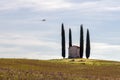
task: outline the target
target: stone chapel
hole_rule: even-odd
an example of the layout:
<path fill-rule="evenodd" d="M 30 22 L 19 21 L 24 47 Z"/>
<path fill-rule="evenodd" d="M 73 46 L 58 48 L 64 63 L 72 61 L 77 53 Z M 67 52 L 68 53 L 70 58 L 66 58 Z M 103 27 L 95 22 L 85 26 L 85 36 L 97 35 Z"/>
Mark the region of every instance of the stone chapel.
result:
<path fill-rule="evenodd" d="M 72 45 L 74 46 L 69 47 L 68 50 L 68 58 L 79 58 L 80 56 L 79 52 L 80 54 L 80 47 L 78 46 Z"/>

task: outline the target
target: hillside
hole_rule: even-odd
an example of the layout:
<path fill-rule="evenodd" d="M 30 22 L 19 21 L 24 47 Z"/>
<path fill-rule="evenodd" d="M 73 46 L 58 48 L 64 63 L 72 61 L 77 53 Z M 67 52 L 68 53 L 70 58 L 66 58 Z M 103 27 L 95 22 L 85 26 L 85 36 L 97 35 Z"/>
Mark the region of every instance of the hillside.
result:
<path fill-rule="evenodd" d="M 120 80 L 120 62 L 109 61 L 97 60 L 75 59 L 64 59 L 46 60 L 38 60 L 20 59 L 0 59 L 0 80 Z"/>

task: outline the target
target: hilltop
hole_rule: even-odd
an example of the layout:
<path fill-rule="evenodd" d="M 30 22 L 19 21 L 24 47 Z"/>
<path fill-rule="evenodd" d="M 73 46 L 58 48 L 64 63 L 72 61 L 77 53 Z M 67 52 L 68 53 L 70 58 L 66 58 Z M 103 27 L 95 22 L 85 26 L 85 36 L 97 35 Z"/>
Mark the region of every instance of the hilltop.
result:
<path fill-rule="evenodd" d="M 62 59 L 44 60 L 39 60 L 21 59 L 0 59 L 0 80 L 120 80 L 120 62 L 110 61 L 98 60 L 88 59 Z"/>

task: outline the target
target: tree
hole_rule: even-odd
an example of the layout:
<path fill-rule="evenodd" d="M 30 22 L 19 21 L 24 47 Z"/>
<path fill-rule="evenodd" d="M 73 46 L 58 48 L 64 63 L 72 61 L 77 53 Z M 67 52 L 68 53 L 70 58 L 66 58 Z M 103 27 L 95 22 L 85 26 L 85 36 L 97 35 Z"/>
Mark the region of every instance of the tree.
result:
<path fill-rule="evenodd" d="M 65 35 L 64 24 L 62 23 L 61 33 L 62 41 L 62 57 L 65 58 L 65 51 L 66 53 L 65 46 Z"/>
<path fill-rule="evenodd" d="M 72 45 L 72 33 L 70 27 L 69 29 L 69 47 L 73 46 Z"/>
<path fill-rule="evenodd" d="M 81 27 L 80 30 L 80 58 L 83 58 L 84 44 L 84 40 L 83 31 L 83 25 L 79 26 Z"/>
<path fill-rule="evenodd" d="M 90 39 L 89 30 L 87 28 L 87 32 L 86 41 L 86 58 L 88 59 L 90 56 Z"/>

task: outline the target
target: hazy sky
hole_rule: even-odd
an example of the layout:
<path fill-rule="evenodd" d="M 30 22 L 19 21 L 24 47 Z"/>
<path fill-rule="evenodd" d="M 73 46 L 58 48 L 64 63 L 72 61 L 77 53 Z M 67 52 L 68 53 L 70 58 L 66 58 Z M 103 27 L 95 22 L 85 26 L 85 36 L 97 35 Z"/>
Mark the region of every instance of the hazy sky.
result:
<path fill-rule="evenodd" d="M 71 28 L 72 30 L 73 40 L 73 44 L 75 45 L 79 45 L 79 33 L 80 25 L 83 24 L 84 28 L 84 36 L 86 36 L 86 30 L 88 27 L 90 31 L 91 43 L 91 58 L 99 59 L 116 60 L 120 61 L 120 0 L 1 0 L 0 3 L 0 57 L 3 58 L 21 58 L 40 59 L 44 59 L 61 58 L 61 23 L 63 22 L 65 27 L 66 33 L 66 45 L 68 45 L 68 29 Z M 42 19 L 46 19 L 46 21 L 41 21 Z M 65 48 L 68 49 L 68 46 Z"/>

